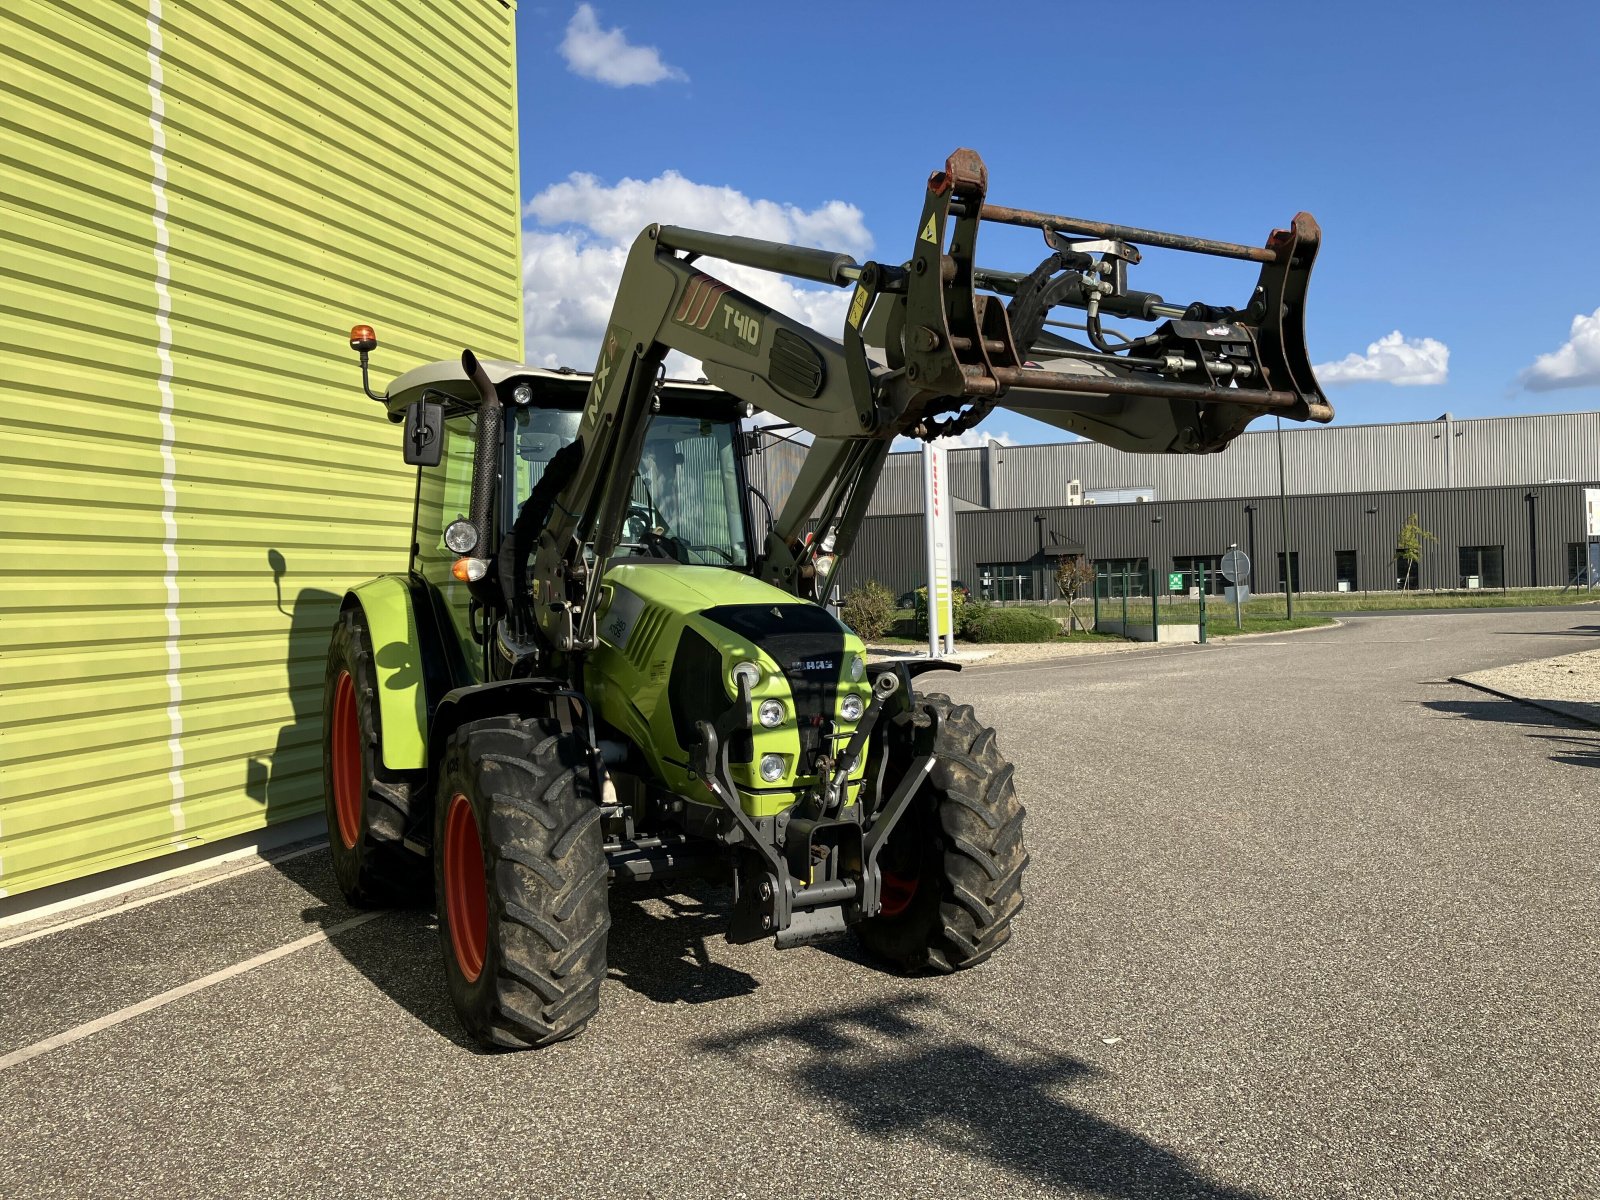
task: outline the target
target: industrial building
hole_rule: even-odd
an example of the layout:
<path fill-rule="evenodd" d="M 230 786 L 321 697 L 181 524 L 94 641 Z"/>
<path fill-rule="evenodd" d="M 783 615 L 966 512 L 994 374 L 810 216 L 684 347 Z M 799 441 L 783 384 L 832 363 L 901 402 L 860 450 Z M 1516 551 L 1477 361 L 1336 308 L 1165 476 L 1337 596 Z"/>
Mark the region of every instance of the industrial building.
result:
<path fill-rule="evenodd" d="M 498 0 L 403 0 L 349 8 L 301 0 L 151 0 L 137 5 L 68 0 L 0 7 L 0 104 L 7 150 L 0 168 L 0 293 L 6 298 L 0 381 L 9 426 L 0 489 L 0 568 L 0 898 L 183 850 L 191 854 L 322 809 L 321 706 L 328 633 L 350 582 L 407 568 L 414 475 L 400 464 L 399 432 L 364 395 L 346 332 L 358 320 L 378 329 L 377 380 L 471 346 L 486 357 L 522 357 L 513 7 Z"/>
<path fill-rule="evenodd" d="M 1186 591 L 1204 575 L 1211 590 L 1220 592 L 1219 559 L 1234 544 L 1250 554 L 1257 593 L 1284 590 L 1284 551 L 1297 590 L 1315 592 L 1560 586 L 1582 577 L 1587 554 L 1583 489 L 1600 481 L 1600 412 L 1558 414 L 1321 427 L 1285 424 L 1242 435 L 1223 453 L 1211 456 L 1140 456 L 1084 441 L 1019 447 L 995 443 L 950 451 L 955 575 L 975 594 L 997 601 L 1053 599 L 1055 566 L 1063 555 L 1085 555 L 1094 561 L 1108 591 L 1180 572 Z M 898 594 L 925 583 L 921 454 L 892 454 L 841 582 L 847 588 L 873 577 Z M 803 455 L 803 447 L 769 438 L 751 471 L 757 485 L 784 493 Z M 1413 513 L 1432 538 L 1424 543 L 1420 568 L 1410 580 L 1394 554 L 1400 528 Z"/>

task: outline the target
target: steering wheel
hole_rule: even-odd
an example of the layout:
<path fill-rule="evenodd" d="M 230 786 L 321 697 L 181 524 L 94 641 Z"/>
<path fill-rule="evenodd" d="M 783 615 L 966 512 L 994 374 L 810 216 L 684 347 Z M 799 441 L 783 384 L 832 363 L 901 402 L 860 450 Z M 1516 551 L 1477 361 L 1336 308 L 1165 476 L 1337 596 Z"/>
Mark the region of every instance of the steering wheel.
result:
<path fill-rule="evenodd" d="M 631 505 L 623 524 L 622 542 L 637 546 L 650 555 L 682 561 L 679 543 L 665 532 L 665 527 L 655 524 L 660 515 L 641 505 Z"/>

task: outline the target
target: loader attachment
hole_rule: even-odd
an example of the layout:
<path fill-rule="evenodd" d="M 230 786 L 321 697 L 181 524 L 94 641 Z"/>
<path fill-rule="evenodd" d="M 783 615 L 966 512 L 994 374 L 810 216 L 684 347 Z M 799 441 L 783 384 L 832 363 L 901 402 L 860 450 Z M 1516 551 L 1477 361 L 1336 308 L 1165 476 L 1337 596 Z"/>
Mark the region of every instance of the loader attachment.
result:
<path fill-rule="evenodd" d="M 1256 416 L 1269 411 L 1300 420 L 1331 421 L 1332 410 L 1316 383 L 1304 343 L 1304 297 L 1321 237 L 1316 220 L 1304 212 L 1255 247 L 988 203 L 986 168 L 976 152 L 962 149 L 929 179 L 903 305 L 883 308 L 867 339 L 883 345 L 888 362 L 922 392 L 908 404 L 908 432 L 925 439 L 959 433 L 979 422 L 997 405 L 1122 449 L 1143 452 L 1205 453 L 1223 449 Z M 1238 308 L 1198 302 L 1170 303 L 1154 292 L 1129 289 L 1129 270 L 1141 263 L 1140 245 L 1259 264 L 1257 284 Z M 973 257 L 984 222 L 1039 228 L 1048 253 L 1028 274 L 984 269 Z M 1153 330 L 1132 335 L 1109 328 L 1105 321 L 1154 323 Z M 1052 315 L 1061 309 L 1077 310 L 1080 319 L 1068 322 Z M 1079 337 L 1063 337 L 1046 326 L 1077 330 Z"/>

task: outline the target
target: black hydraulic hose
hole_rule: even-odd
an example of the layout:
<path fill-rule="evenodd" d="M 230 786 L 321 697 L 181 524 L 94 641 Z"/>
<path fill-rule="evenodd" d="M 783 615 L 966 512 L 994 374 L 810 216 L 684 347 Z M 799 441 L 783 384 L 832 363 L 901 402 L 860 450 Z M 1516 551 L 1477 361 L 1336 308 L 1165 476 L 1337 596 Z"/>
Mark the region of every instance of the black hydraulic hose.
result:
<path fill-rule="evenodd" d="M 499 474 L 503 405 L 493 384 L 471 350 L 464 349 L 461 357 L 462 369 L 475 386 L 480 396 L 472 481 L 469 518 L 477 535 L 472 557 L 487 558 L 493 527 L 493 501 Z"/>

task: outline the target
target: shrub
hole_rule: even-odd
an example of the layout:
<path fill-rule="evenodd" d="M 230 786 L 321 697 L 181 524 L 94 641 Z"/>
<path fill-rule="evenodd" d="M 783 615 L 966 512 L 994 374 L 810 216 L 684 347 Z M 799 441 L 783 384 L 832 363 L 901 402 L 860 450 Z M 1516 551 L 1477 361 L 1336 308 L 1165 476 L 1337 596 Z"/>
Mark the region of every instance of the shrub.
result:
<path fill-rule="evenodd" d="M 840 607 L 841 619 L 862 638 L 869 641 L 879 639 L 887 632 L 895 617 L 894 598 L 887 588 L 877 580 L 869 580 L 845 594 Z"/>
<path fill-rule="evenodd" d="M 966 640 L 973 640 L 973 628 L 992 611 L 992 606 L 983 600 L 967 600 L 956 604 L 954 615 L 957 637 Z"/>
<path fill-rule="evenodd" d="M 989 643 L 1031 643 L 1051 641 L 1059 636 L 1059 626 L 1054 619 L 1042 613 L 1022 608 L 996 608 L 989 611 L 972 624 L 969 636 L 973 641 Z"/>

